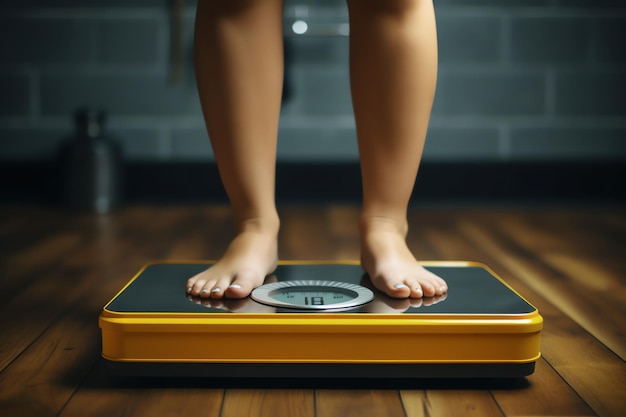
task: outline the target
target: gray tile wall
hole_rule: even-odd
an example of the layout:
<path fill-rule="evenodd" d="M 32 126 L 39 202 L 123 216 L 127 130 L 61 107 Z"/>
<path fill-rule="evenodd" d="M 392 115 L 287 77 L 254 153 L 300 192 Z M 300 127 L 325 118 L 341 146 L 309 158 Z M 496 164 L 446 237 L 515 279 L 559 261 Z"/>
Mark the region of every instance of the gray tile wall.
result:
<path fill-rule="evenodd" d="M 474 160 L 478 161 L 590 159 L 626 158 L 626 20 L 626 2 L 622 0 L 436 0 L 440 53 L 439 83 L 424 158 L 428 160 Z M 0 9 L 0 160 L 52 158 L 61 141 L 72 133 L 72 111 L 81 106 L 103 107 L 109 113 L 108 132 L 122 142 L 128 160 L 208 160 L 213 157 L 204 127 L 194 83 L 192 61 L 193 2 L 187 2 L 185 13 L 185 64 L 182 82 L 170 83 L 170 48 L 171 20 L 168 0 L 4 0 Z M 279 138 L 279 160 L 357 160 L 357 155 L 348 80 L 348 41 L 346 36 L 289 36 L 292 53 L 289 66 L 292 95 L 283 107 Z M 347 22 L 347 10 L 342 0 L 286 0 L 285 25 L 288 30 L 296 15 L 308 19 L 312 34 L 330 35 Z"/>

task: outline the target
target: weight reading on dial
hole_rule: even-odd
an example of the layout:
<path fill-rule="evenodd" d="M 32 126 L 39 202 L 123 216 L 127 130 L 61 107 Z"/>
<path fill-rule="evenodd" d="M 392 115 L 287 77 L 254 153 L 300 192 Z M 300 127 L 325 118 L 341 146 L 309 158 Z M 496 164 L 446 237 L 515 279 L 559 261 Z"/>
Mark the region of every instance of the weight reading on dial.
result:
<path fill-rule="evenodd" d="M 339 289 L 327 290 L 326 287 L 294 287 L 289 288 L 283 288 L 269 292 L 269 296 L 278 301 L 305 306 L 320 306 L 336 304 L 350 300 L 354 298 L 352 291 Z"/>
<path fill-rule="evenodd" d="M 308 281 L 286 281 L 268 284 L 257 288 L 251 293 L 251 298 L 258 302 L 272 306 L 310 310 L 325 310 L 344 309 L 358 306 L 371 301 L 374 297 L 372 291 L 362 286 L 340 282 L 330 281 L 320 281 L 310 280 Z"/>

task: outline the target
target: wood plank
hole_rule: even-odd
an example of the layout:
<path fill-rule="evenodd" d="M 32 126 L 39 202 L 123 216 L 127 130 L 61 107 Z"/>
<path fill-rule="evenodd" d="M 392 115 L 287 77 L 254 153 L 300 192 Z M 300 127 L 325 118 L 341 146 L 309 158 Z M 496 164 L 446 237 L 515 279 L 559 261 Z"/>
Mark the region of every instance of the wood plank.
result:
<path fill-rule="evenodd" d="M 610 226 L 611 230 L 618 230 L 622 233 L 626 233 L 626 210 L 622 209 L 620 210 L 613 210 L 603 214 L 603 218 L 606 223 Z"/>
<path fill-rule="evenodd" d="M 2 266 L 3 278 L 0 282 L 0 290 L 7 295 L 16 295 L 33 281 L 43 279 L 49 271 L 58 267 L 59 261 L 72 252 L 86 243 L 84 237 L 75 231 L 68 230 L 63 232 L 53 233 L 49 235 L 32 237 L 33 243 L 18 250 L 13 249 L 10 254 L 5 251 Z"/>
<path fill-rule="evenodd" d="M 90 286 L 85 278 L 87 272 L 82 269 L 65 269 L 51 272 L 46 278 L 30 286 L 18 296 L 14 298 L 0 310 L 0 334 L 12 336 L 0 338 L 0 372 L 17 357 L 52 323 L 79 298 L 87 296 Z M 72 285 L 67 284 L 72 281 Z"/>
<path fill-rule="evenodd" d="M 233 235 L 232 217 L 229 209 L 223 206 L 211 207 L 200 206 L 189 208 L 187 216 L 178 225 L 181 234 L 178 238 L 170 240 L 171 245 L 166 256 L 168 260 L 212 260 L 219 259 L 224 252 Z"/>
<path fill-rule="evenodd" d="M 544 254 L 543 258 L 547 265 L 559 273 L 569 277 L 570 282 L 550 285 L 552 291 L 559 291 L 558 300 L 554 302 L 566 314 L 610 348 L 624 360 L 626 359 L 626 286 L 615 284 L 616 271 L 608 271 L 601 263 L 588 260 L 574 254 Z"/>
<path fill-rule="evenodd" d="M 580 397 L 550 366 L 545 360 L 541 359 L 536 364 L 535 374 L 528 378 L 529 386 L 522 389 L 506 389 L 492 388 L 491 392 L 497 403 L 506 416 L 590 416 L 595 415 L 591 409 Z"/>
<path fill-rule="evenodd" d="M 449 416 L 460 417 L 469 417 L 473 416 L 488 417 L 502 417 L 503 415 L 493 398 L 488 391 L 469 390 L 436 390 L 430 389 L 425 391 L 402 390 L 401 395 L 407 417 Z"/>
<path fill-rule="evenodd" d="M 315 403 L 316 417 L 404 417 L 405 415 L 401 399 L 398 391 L 394 390 L 316 390 L 316 398 Z"/>
<path fill-rule="evenodd" d="M 593 413 L 579 395 L 571 389 L 555 371 L 542 360 L 537 363 L 536 373 L 528 378 L 531 385 L 523 389 L 517 390 L 494 390 L 493 394 L 501 408 L 506 414 L 521 415 L 588 415 Z M 550 317 L 561 313 L 545 300 L 542 295 L 536 293 L 517 278 L 515 272 L 507 271 L 507 268 L 500 264 L 502 256 L 495 256 L 483 246 L 474 242 L 462 229 L 464 224 L 469 224 L 473 227 L 483 226 L 485 222 L 481 214 L 477 219 L 471 213 L 467 213 L 460 219 L 448 220 L 446 228 L 440 224 L 436 230 L 429 230 L 426 237 L 434 245 L 449 259 L 469 259 L 484 263 L 490 266 L 521 294 L 538 308 L 546 321 L 544 324 L 542 350 L 545 351 L 545 337 L 553 328 Z M 574 332 L 585 333 L 582 329 L 575 330 L 577 326 L 570 322 Z M 496 213 L 487 213 L 486 217 L 493 218 Z"/>
<path fill-rule="evenodd" d="M 542 333 L 542 355 L 554 368 L 592 408 L 600 416 L 626 416 L 626 402 L 622 401 L 626 393 L 626 366 L 622 360 L 572 320 L 554 307 L 555 299 L 559 295 L 541 291 L 541 285 L 538 289 L 533 287 L 532 296 L 528 298 L 540 311 L 544 319 L 544 329 Z M 516 289 L 520 288 L 525 293 L 531 293 L 530 288 L 549 272 L 544 268 L 539 269 L 535 260 L 521 257 L 507 250 L 508 246 L 501 233 L 491 234 L 492 230 L 485 223 L 480 227 L 464 219 L 459 226 L 460 236 L 475 246 L 483 248 L 489 254 L 488 259 L 491 265 L 500 265 L 508 271 L 504 278 Z M 550 302 L 543 298 L 543 294 L 549 294 Z"/>
<path fill-rule="evenodd" d="M 326 234 L 331 241 L 334 242 L 334 259 L 345 260 L 360 260 L 360 252 L 359 229 L 358 228 L 360 209 L 353 205 L 342 205 L 340 206 L 333 206 L 326 208 L 327 216 Z"/>
<path fill-rule="evenodd" d="M 7 416 L 23 415 L 56 416 L 92 367 L 95 360 L 99 355 L 99 336 L 93 315 L 84 314 L 82 307 L 71 310 L 55 323 L 0 374 L 0 414 Z"/>
<path fill-rule="evenodd" d="M 617 417 L 626 415 L 626 365 L 604 346 L 587 334 L 571 334 L 572 327 L 571 322 L 567 317 L 561 315 L 557 317 L 546 317 L 553 322 L 551 327 L 560 328 L 562 332 L 548 332 L 543 339 L 543 354 L 549 362 L 565 380 L 591 407 L 598 416 Z"/>
<path fill-rule="evenodd" d="M 314 396 L 312 390 L 274 390 L 252 389 L 247 390 L 239 389 L 228 389 L 225 394 L 222 410 L 220 417 L 238 417 L 242 416 L 253 417 L 314 417 Z"/>
<path fill-rule="evenodd" d="M 102 307 L 131 276 L 128 264 L 132 265 L 133 273 L 136 262 L 125 243 L 107 242 L 102 259 L 118 258 L 124 260 L 108 264 L 107 268 L 65 267 L 53 276 L 34 286 L 35 290 L 27 291 L 23 295 L 29 302 L 16 298 L 18 304 L 10 309 L 14 319 L 6 323 L 14 337 L 6 339 L 11 343 L 3 352 L 2 361 L 13 360 L 0 375 L 1 402 L 8 415 L 57 415 L 100 356 L 100 336 L 97 324 Z M 65 260 L 70 264 L 75 263 L 72 258 L 87 259 L 97 265 L 97 245 L 87 245 Z M 99 376 L 98 381 L 106 381 L 108 376 Z M 112 255 L 109 251 L 118 252 Z"/>
<path fill-rule="evenodd" d="M 56 233 L 65 229 L 65 224 L 71 217 L 71 213 L 55 208 L 26 205 L 0 205 L 0 250 L 9 257 L 13 250 L 22 250 L 25 246 L 33 244 L 33 240 Z"/>
<path fill-rule="evenodd" d="M 223 389 L 211 387 L 204 388 L 201 380 L 194 382 L 171 379 L 164 380 L 159 378 L 151 379 L 118 378 L 109 374 L 104 367 L 101 359 L 90 372 L 86 380 L 82 383 L 63 409 L 59 416 L 85 416 L 85 410 L 89 410 L 89 416 L 108 416 L 113 415 L 138 417 L 143 416 L 164 416 L 197 415 L 211 417 L 219 417 L 224 393 Z"/>
<path fill-rule="evenodd" d="M 219 417 L 224 391 L 216 388 L 203 388 L 199 382 L 196 386 L 188 381 L 186 383 L 170 380 L 122 379 L 109 375 L 102 367 L 102 361 L 95 366 L 84 383 L 67 404 L 58 417 L 82 417 L 86 415 L 97 417 L 108 417 L 112 416 L 127 417 L 148 417 L 152 416 L 167 417 L 176 417 L 190 415 L 208 417 Z"/>
<path fill-rule="evenodd" d="M 125 226 L 124 214 L 118 214 L 114 216 L 77 216 L 74 222 L 67 225 L 69 233 L 76 236 L 83 243 L 76 249 L 72 246 L 64 247 L 64 253 L 52 252 L 61 259 L 55 259 L 56 267 L 47 269 L 52 258 L 48 255 L 33 258 L 35 269 L 24 268 L 33 279 L 26 279 L 26 283 L 14 297 L 0 309 L 0 333 L 13 335 L 0 340 L 0 371 L 13 360 L 65 311 L 86 296 L 100 301 L 99 308 L 127 282 L 141 265 L 141 249 L 158 250 L 166 244 L 164 239 L 155 240 L 149 245 L 140 245 L 144 235 L 134 240 L 130 236 L 117 232 Z M 26 254 L 32 253 L 30 248 L 26 248 Z M 22 254 L 25 264 L 28 257 Z M 39 267 L 44 267 L 44 271 L 38 271 Z M 88 271 L 95 267 L 93 274 Z"/>
<path fill-rule="evenodd" d="M 433 211 L 426 209 L 414 209 L 408 211 L 407 217 L 409 225 L 409 231 L 407 235 L 406 241 L 409 248 L 417 259 L 421 261 L 436 260 L 450 260 L 429 240 L 429 236 L 433 231 L 446 230 L 449 226 L 449 222 L 452 214 L 447 211 L 443 212 L 439 211 Z"/>
<path fill-rule="evenodd" d="M 327 213 L 327 231 L 333 238 L 345 240 L 352 243 L 359 237 L 359 227 L 360 209 L 357 205 L 338 205 L 328 206 L 322 209 Z"/>
<path fill-rule="evenodd" d="M 295 207 L 286 207 L 281 210 L 281 232 L 279 236 L 279 255 L 281 259 L 331 260 L 336 258 L 337 243 L 328 238 L 328 222 L 327 213 L 319 208 Z"/>
<path fill-rule="evenodd" d="M 554 294 L 553 302 L 562 310 L 617 353 L 622 359 L 626 359 L 626 288 L 623 273 L 626 269 L 626 261 L 622 254 L 626 248 L 626 235 L 620 234 L 612 237 L 613 242 L 606 243 L 608 232 L 603 232 L 604 239 L 598 237 L 596 229 L 602 229 L 602 216 L 596 217 L 585 212 L 580 214 L 577 221 L 569 216 L 543 214 L 538 225 L 534 224 L 533 219 L 527 218 L 503 219 L 492 224 L 497 225 L 499 234 L 515 235 L 515 239 L 508 239 L 502 243 L 510 246 L 507 250 L 524 259 L 532 258 L 531 253 L 536 257 L 533 274 L 528 276 L 529 281 L 538 292 Z M 547 245 L 544 235 L 550 233 L 550 241 L 567 233 L 567 239 L 560 239 Z M 616 252 L 617 246 L 622 248 Z"/>

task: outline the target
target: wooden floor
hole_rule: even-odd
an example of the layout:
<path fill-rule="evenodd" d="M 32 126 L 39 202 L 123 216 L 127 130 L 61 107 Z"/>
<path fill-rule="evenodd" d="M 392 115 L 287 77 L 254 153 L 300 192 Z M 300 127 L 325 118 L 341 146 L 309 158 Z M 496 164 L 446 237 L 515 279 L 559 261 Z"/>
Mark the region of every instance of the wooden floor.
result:
<path fill-rule="evenodd" d="M 472 260 L 486 263 L 536 307 L 543 316 L 542 355 L 534 374 L 520 381 L 417 381 L 404 385 L 360 383 L 354 386 L 318 385 L 256 387 L 248 383 L 221 385 L 211 380 L 129 380 L 111 376 L 102 369 L 97 318 L 103 306 L 144 263 L 156 260 L 217 258 L 225 247 L 231 232 L 228 208 L 222 206 L 128 207 L 108 216 L 77 215 L 53 208 L 6 204 L 0 207 L 1 276 L 0 283 L 0 416 L 247 416 L 367 417 L 372 416 L 626 416 L 626 210 L 617 208 L 533 208 L 417 208 L 411 211 L 410 246 L 422 260 Z M 281 259 L 358 259 L 356 228 L 357 208 L 351 206 L 282 207 Z"/>

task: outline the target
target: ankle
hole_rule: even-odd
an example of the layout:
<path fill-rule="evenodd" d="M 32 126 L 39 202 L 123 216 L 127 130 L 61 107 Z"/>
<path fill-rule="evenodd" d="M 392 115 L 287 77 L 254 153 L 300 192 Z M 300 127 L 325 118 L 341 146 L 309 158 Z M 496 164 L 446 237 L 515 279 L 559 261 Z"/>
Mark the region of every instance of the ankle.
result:
<path fill-rule="evenodd" d="M 236 231 L 240 233 L 246 232 L 273 235 L 277 235 L 280 228 L 280 221 L 277 215 L 273 216 L 259 217 L 245 219 L 235 222 Z"/>
<path fill-rule="evenodd" d="M 359 226 L 360 233 L 363 238 L 371 234 L 381 233 L 396 234 L 406 238 L 408 231 L 408 222 L 404 219 L 387 216 L 367 215 L 362 215 L 360 219 Z"/>

